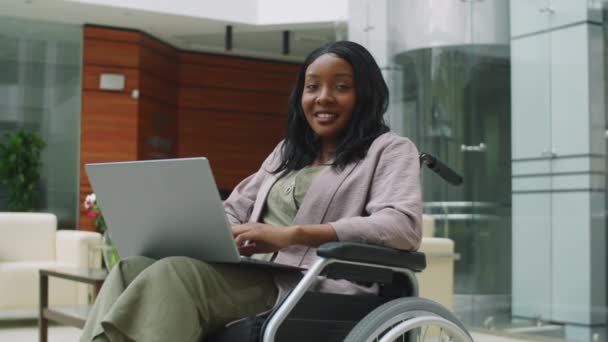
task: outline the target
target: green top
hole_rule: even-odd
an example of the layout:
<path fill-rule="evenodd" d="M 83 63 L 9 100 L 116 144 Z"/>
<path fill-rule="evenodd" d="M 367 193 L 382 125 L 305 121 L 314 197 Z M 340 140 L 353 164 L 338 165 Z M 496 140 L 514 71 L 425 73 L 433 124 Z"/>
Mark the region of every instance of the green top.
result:
<path fill-rule="evenodd" d="M 266 200 L 266 207 L 262 216 L 262 222 L 275 226 L 287 226 L 291 225 L 302 202 L 306 193 L 315 177 L 327 166 L 321 164 L 320 166 L 306 167 L 296 171 L 292 171 L 286 175 L 277 180 L 271 189 Z"/>

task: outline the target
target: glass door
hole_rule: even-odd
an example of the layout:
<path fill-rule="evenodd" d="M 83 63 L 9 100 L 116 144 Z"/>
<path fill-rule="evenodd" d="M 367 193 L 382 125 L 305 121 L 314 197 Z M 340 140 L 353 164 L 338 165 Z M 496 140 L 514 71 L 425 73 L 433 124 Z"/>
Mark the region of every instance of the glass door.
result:
<path fill-rule="evenodd" d="M 403 70 L 404 132 L 416 142 L 420 150 L 436 156 L 462 175 L 465 181 L 461 187 L 453 187 L 427 172 L 423 172 L 423 192 L 426 214 L 432 215 L 436 221 L 435 235 L 454 239 L 455 251 L 460 257 L 455 263 L 454 308 L 466 324 L 481 325 L 509 319 L 511 259 L 510 203 L 511 199 L 510 104 L 509 47 L 494 45 L 467 45 L 421 49 L 407 52 L 396 57 L 396 61 Z"/>

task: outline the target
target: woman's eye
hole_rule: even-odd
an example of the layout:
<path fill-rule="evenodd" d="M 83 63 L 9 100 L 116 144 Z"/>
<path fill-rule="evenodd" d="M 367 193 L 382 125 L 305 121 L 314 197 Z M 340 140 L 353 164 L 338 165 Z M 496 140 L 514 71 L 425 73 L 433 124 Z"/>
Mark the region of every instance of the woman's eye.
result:
<path fill-rule="evenodd" d="M 305 85 L 305 88 L 309 90 L 314 90 L 318 87 L 317 86 L 316 84 L 309 84 Z"/>
<path fill-rule="evenodd" d="M 341 90 L 346 90 L 350 89 L 350 86 L 349 86 L 345 84 L 340 84 L 336 86 L 336 89 Z"/>

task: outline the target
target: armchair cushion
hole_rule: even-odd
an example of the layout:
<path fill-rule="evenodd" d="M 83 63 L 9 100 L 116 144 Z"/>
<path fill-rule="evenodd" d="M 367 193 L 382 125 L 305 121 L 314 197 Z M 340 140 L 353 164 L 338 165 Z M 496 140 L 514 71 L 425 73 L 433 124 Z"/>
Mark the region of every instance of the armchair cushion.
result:
<path fill-rule="evenodd" d="M 1 317 L 11 317 L 10 312 L 15 312 L 19 317 L 36 316 L 39 297 L 39 269 L 44 268 L 69 267 L 101 267 L 101 255 L 94 247 L 101 245 L 101 234 L 93 232 L 66 230 L 57 231 L 57 220 L 55 215 L 48 213 L 11 213 L 5 212 L 0 214 L 0 294 L 0 305 Z M 77 283 L 72 281 L 50 278 L 49 283 L 49 301 L 51 305 L 64 305 L 85 304 L 89 303 L 92 290 L 89 285 Z"/>
<path fill-rule="evenodd" d="M 57 223 L 56 215 L 45 213 L 20 213 L 2 212 L 0 215 L 0 244 L 0 262 L 17 261 L 30 261 L 51 260 L 55 260 L 55 238 Z"/>
<path fill-rule="evenodd" d="M 428 238 L 424 237 L 419 251 L 426 255 L 428 266 L 423 272 L 416 274 L 419 284 L 420 292 L 420 296 L 431 299 L 441 304 L 451 310 L 453 303 L 454 262 L 456 256 L 454 253 L 454 244 L 453 240 L 445 238 Z"/>
<path fill-rule="evenodd" d="M 93 252 L 95 248 L 99 247 L 101 244 L 101 236 L 98 232 L 66 230 L 59 230 L 56 234 L 56 255 L 55 260 L 59 262 L 71 264 L 77 267 L 101 268 L 101 254 L 97 251 Z"/>
<path fill-rule="evenodd" d="M 435 220 L 433 216 L 427 214 L 423 214 L 422 217 L 422 225 L 423 237 L 432 237 L 434 236 L 435 224 Z"/>
<path fill-rule="evenodd" d="M 42 268 L 65 267 L 69 267 L 72 265 L 59 263 L 52 261 L 25 261 L 23 262 L 0 262 L 0 293 L 8 295 L 0 295 L 0 309 L 36 309 L 39 301 L 39 285 L 38 270 Z M 50 279 L 49 282 L 50 305 L 72 305 L 77 304 L 77 298 L 78 290 L 75 282 L 57 279 Z"/>

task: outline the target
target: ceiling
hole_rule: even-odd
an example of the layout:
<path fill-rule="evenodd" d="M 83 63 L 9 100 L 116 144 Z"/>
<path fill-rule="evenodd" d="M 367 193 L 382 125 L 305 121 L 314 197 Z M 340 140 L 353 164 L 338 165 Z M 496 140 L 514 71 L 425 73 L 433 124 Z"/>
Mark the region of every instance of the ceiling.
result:
<path fill-rule="evenodd" d="M 280 25 L 271 25 L 261 26 L 176 15 L 158 13 L 59 0 L 1 0 L 0 5 L 0 36 L 23 35 L 22 25 L 12 33 L 10 25 L 2 25 L 2 17 L 9 17 L 78 25 L 92 24 L 134 29 L 140 30 L 184 50 L 224 53 L 225 30 L 227 25 L 233 26 L 233 48 L 231 54 L 257 57 L 300 61 L 313 49 L 326 42 L 332 41 L 346 33 L 346 24 L 332 22 L 308 24 Z M 285 29 L 290 31 L 290 55 L 282 56 L 282 33 Z M 44 35 L 44 30 L 29 33 Z M 37 30 L 34 25 L 32 31 Z"/>

